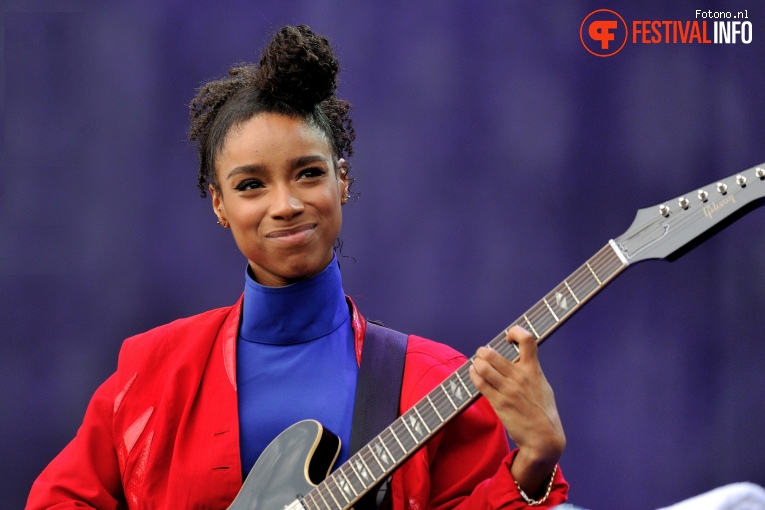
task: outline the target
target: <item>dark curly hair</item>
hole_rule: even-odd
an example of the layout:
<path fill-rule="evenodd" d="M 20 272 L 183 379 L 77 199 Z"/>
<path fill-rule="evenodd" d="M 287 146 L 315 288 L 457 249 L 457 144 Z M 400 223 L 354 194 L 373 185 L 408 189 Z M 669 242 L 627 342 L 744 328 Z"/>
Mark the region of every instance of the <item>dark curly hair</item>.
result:
<path fill-rule="evenodd" d="M 258 65 L 244 64 L 230 70 L 227 77 L 202 85 L 190 105 L 191 122 L 188 139 L 198 147 L 199 155 L 198 187 L 203 198 L 209 185 L 220 192 L 215 167 L 216 159 L 222 149 L 226 135 L 232 127 L 248 120 L 259 113 L 275 113 L 301 118 L 322 131 L 330 142 L 335 158 L 347 158 L 353 154 L 352 143 L 355 136 L 349 112 L 351 104 L 336 97 L 337 81 L 339 65 L 326 38 L 317 35 L 306 25 L 284 27 L 275 35 L 264 51 Z"/>

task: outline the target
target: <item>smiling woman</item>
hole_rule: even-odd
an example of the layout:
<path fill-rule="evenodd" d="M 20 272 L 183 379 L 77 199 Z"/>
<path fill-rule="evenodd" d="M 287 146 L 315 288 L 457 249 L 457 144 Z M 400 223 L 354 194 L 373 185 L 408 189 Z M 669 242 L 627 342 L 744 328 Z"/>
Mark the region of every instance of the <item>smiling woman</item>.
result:
<path fill-rule="evenodd" d="M 278 502 L 264 495 L 268 508 L 320 508 L 467 509 L 549 507 L 565 501 L 568 487 L 557 465 L 566 443 L 552 391 L 539 366 L 534 336 L 516 327 L 508 331 L 508 340 L 518 343 L 519 361 L 512 363 L 490 348 L 479 349 L 470 369 L 448 386 L 440 383 L 464 365 L 465 357 L 448 347 L 413 335 L 403 335 L 368 325 L 344 291 L 333 248 L 342 225 L 342 212 L 352 180 L 348 173 L 354 133 L 348 113 L 351 105 L 335 96 L 338 66 L 328 42 L 304 26 L 282 28 L 266 49 L 259 64 L 232 69 L 228 77 L 203 86 L 192 103 L 190 138 L 198 145 L 200 160 L 198 183 L 203 196 L 210 192 L 213 211 L 222 227 L 231 229 L 236 245 L 247 260 L 243 297 L 234 305 L 170 323 L 124 342 L 117 371 L 96 391 L 75 439 L 55 458 L 35 482 L 27 508 L 223 508 L 233 503 L 246 474 L 259 459 L 289 461 L 296 449 L 268 446 L 285 438 L 281 432 L 296 422 L 319 423 L 340 440 L 328 457 L 341 463 L 363 450 L 368 456 L 337 470 L 336 490 L 309 498 L 300 487 Z M 401 396 L 387 405 L 409 418 L 376 445 L 349 447 L 352 433 L 361 430 L 375 406 L 363 407 L 356 395 L 369 393 L 369 385 L 392 385 Z M 375 359 L 388 334 L 403 338 L 397 380 L 390 381 L 387 372 L 371 383 L 361 359 Z M 259 486 L 270 487 L 274 471 L 258 462 Z M 291 480 L 310 470 L 306 459 L 293 464 L 295 474 L 277 475 Z M 393 471 L 387 490 L 376 495 L 369 474 L 382 482 Z M 462 411 L 478 390 L 484 397 Z M 441 387 L 440 399 L 432 400 L 429 392 Z M 239 497 L 235 508 L 253 508 Z M 519 448 L 510 452 L 507 433 Z M 311 452 L 325 448 L 309 444 Z"/>
<path fill-rule="evenodd" d="M 261 284 L 271 286 L 287 285 L 317 274 L 327 266 L 333 257 L 333 245 L 339 233 L 342 222 L 340 208 L 348 193 L 348 179 L 344 163 L 333 155 L 330 142 L 318 128 L 306 124 L 303 119 L 262 112 L 229 132 L 216 165 L 217 188 L 210 185 L 214 210 L 223 226 L 230 227 L 239 249 L 247 258 L 254 277 Z"/>
<path fill-rule="evenodd" d="M 257 66 L 247 66 L 231 69 L 228 78 L 213 82 L 201 88 L 191 107 L 192 119 L 190 139 L 198 144 L 200 157 L 199 185 L 203 195 L 208 187 L 213 197 L 213 206 L 221 224 L 231 228 L 238 247 L 248 259 L 251 272 L 260 283 L 272 286 L 284 285 L 318 274 L 333 257 L 332 247 L 341 227 L 340 204 L 347 200 L 350 182 L 344 157 L 353 155 L 352 142 L 355 136 L 348 114 L 351 105 L 335 96 L 339 66 L 326 39 L 316 36 L 306 27 L 286 27 L 269 45 Z"/>

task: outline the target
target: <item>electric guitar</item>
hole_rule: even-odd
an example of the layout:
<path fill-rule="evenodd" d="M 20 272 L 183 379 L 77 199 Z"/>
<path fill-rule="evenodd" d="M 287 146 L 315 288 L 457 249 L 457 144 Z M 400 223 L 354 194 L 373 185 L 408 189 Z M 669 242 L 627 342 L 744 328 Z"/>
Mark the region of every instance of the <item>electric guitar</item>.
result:
<path fill-rule="evenodd" d="M 479 394 L 469 378 L 471 358 L 438 386 L 330 474 L 339 451 L 340 440 L 314 420 L 301 421 L 282 432 L 266 449 L 255 464 L 228 510 L 347 510 L 379 484 L 444 426 L 477 399 Z M 539 344 L 612 280 L 631 264 L 650 259 L 674 260 L 745 214 L 765 203 L 765 163 L 657 206 L 639 210 L 633 223 L 625 233 L 607 244 L 573 273 L 487 344 L 511 361 L 519 356 L 517 345 L 506 341 L 506 331 L 516 324 L 531 332 Z"/>

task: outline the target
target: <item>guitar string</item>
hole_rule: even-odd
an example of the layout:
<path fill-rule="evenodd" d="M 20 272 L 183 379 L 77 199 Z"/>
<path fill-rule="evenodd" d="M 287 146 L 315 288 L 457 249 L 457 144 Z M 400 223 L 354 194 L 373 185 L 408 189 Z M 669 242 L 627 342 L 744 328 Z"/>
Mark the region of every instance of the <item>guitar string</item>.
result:
<path fill-rule="evenodd" d="M 556 321 L 548 307 L 552 308 L 549 302 L 555 299 L 555 293 L 559 291 L 563 295 L 572 293 L 565 286 L 566 281 L 572 289 L 578 289 L 577 299 L 582 300 L 588 299 L 601 289 L 605 284 L 623 265 L 612 251 L 608 252 L 603 251 L 611 246 L 607 246 L 589 262 L 589 266 L 603 283 L 596 283 L 586 264 L 582 266 L 566 280 L 560 284 L 527 312 L 527 316 L 533 324 L 542 324 L 543 328 L 539 328 L 546 332 L 556 325 L 566 319 L 581 306 L 581 303 L 569 310 L 565 310 Z M 543 332 L 540 336 L 544 336 Z"/>
<path fill-rule="evenodd" d="M 416 422 L 421 422 L 427 426 L 432 428 L 432 423 L 428 422 L 427 418 L 433 418 L 434 412 L 440 411 L 448 416 L 446 420 L 438 420 L 437 423 L 442 424 L 446 422 L 450 417 L 463 407 L 461 404 L 470 399 L 474 387 L 470 383 L 468 398 L 459 400 L 457 403 L 448 402 L 448 408 L 446 404 L 449 398 L 445 390 L 440 385 L 433 390 L 434 395 L 430 395 L 432 404 L 434 411 L 427 406 L 420 410 L 424 414 L 423 418 L 413 416 L 417 410 L 417 406 L 422 404 L 425 400 L 421 400 L 399 419 L 392 424 L 388 428 L 409 446 L 408 450 L 410 450 L 422 442 L 432 434 L 425 433 L 418 434 L 412 434 L 412 431 L 407 429 L 405 421 L 409 416 Z M 543 337 L 546 332 L 557 323 L 567 318 L 569 312 L 561 316 L 557 322 L 546 307 L 542 308 L 544 300 L 558 289 L 563 290 L 561 283 L 547 296 L 540 301 L 525 314 L 528 318 L 531 315 L 542 313 L 546 314 L 541 316 L 537 315 L 536 320 L 537 324 L 542 323 L 542 317 L 550 316 L 544 324 L 543 334 L 539 335 Z M 607 268 L 609 269 L 606 279 L 619 269 L 620 262 L 611 270 L 614 263 L 613 259 L 619 260 L 612 251 L 612 257 L 607 257 L 608 253 L 601 250 L 588 262 L 593 271 L 597 275 Z M 575 287 L 581 286 L 584 281 L 594 280 L 595 277 L 590 273 L 586 263 L 575 271 L 567 280 L 570 286 Z M 375 474 L 374 463 L 374 457 L 364 449 L 363 449 L 352 457 L 349 461 L 358 456 L 368 468 L 368 472 L 378 480 L 385 475 L 385 471 L 378 475 Z M 343 469 L 342 474 L 349 478 L 349 484 L 353 478 L 358 482 L 362 490 L 366 490 L 370 484 L 365 484 L 356 473 L 352 471 L 347 473 L 349 462 L 337 469 Z M 585 292 L 585 299 L 596 290 L 603 286 L 595 280 L 595 284 L 590 284 L 593 287 Z M 458 368 L 445 382 L 451 380 L 454 376 L 463 377 Z M 383 438 L 379 436 L 374 439 L 384 442 Z M 396 459 L 392 464 L 396 464 L 401 461 Z M 406 457 L 406 453 L 402 451 L 402 457 Z M 353 477 L 348 477 L 349 474 L 353 474 Z M 579 305 L 571 311 L 574 312 Z M 606 248 L 611 248 L 607 244 Z M 456 409 L 454 404 L 457 404 Z"/>
<path fill-rule="evenodd" d="M 580 305 L 561 315 L 557 322 L 543 302 L 553 295 L 556 291 L 563 292 L 563 286 L 566 281 L 572 288 L 581 287 L 585 281 L 593 288 L 584 291 L 584 300 L 603 285 L 595 280 L 595 285 L 590 282 L 595 279 L 587 267 L 587 263 L 599 279 L 606 268 L 608 270 L 605 279 L 607 279 L 620 268 L 621 262 L 614 267 L 614 259 L 619 260 L 611 250 L 612 257 L 608 257 L 609 253 L 602 249 L 585 264 L 579 268 L 563 282 L 526 312 L 525 316 L 530 318 L 536 314 L 534 318 L 537 324 L 543 324 L 544 328 L 539 337 L 544 337 L 545 333 L 557 323 L 567 318 L 569 313 L 577 310 Z M 463 407 L 464 402 L 471 400 L 475 390 L 473 384 L 465 385 L 469 390 L 467 398 L 453 402 L 449 400 L 448 394 L 440 385 L 434 389 L 431 396 L 432 411 L 429 405 L 419 410 L 417 406 L 423 405 L 424 399 L 417 403 L 399 419 L 388 427 L 399 439 L 405 441 L 405 446 L 409 446 L 408 451 L 417 446 L 432 434 L 427 433 L 413 434 L 406 426 L 404 420 L 411 416 L 415 424 L 420 422 L 433 429 L 433 424 L 428 422 L 427 418 L 433 418 L 436 411 L 447 415 L 447 419 L 436 421 L 440 425 L 447 422 L 449 418 Z M 350 463 L 356 456 L 368 467 L 367 472 L 378 481 L 384 476 L 387 471 L 377 475 L 374 466 L 375 459 L 366 449 L 362 449 L 346 463 L 338 468 L 330 477 L 336 473 L 343 474 L 350 484 L 357 481 L 362 491 L 366 491 L 372 484 L 365 483 L 354 471 L 348 471 L 348 467 L 353 467 Z M 455 377 L 465 378 L 459 371 L 465 368 L 466 363 L 443 382 L 447 382 Z M 332 493 L 328 483 L 329 478 L 316 487 L 320 492 L 323 487 Z M 382 433 L 372 440 L 377 440 L 385 444 L 385 440 Z M 418 410 L 425 415 L 421 418 L 413 416 Z M 401 460 L 393 459 L 389 465 L 397 465 Z M 339 492 L 342 492 L 341 486 L 334 480 Z M 402 458 L 408 456 L 402 450 Z M 502 332 L 494 341 L 503 336 Z M 515 323 L 522 323 L 521 318 Z M 547 318 L 543 323 L 542 318 Z M 505 345 L 512 345 L 505 342 Z M 611 248 L 607 244 L 606 248 Z M 343 498 L 347 499 L 344 494 Z"/>
<path fill-rule="evenodd" d="M 431 401 L 434 408 L 432 412 L 429 407 L 425 406 L 420 414 L 425 415 L 416 417 L 413 415 L 418 412 L 423 401 L 417 403 L 411 410 L 404 414 L 402 422 L 394 423 L 390 428 L 394 433 L 406 442 L 407 446 L 411 445 L 412 449 L 431 435 L 426 433 L 412 433 L 412 429 L 406 426 L 406 420 L 408 416 L 413 421 L 413 425 L 420 422 L 426 427 L 435 425 L 428 421 L 428 418 L 433 418 L 433 411 L 438 412 L 439 409 L 449 417 L 463 407 L 461 404 L 470 399 L 459 400 L 456 404 L 450 400 L 448 394 L 442 387 L 437 387 Z M 361 450 L 356 456 L 368 467 L 368 473 L 376 479 L 380 479 L 386 473 L 383 471 L 378 474 L 375 473 L 373 456 L 365 450 Z M 589 263 L 597 275 L 609 262 L 608 258 L 601 257 L 602 253 L 598 253 Z M 569 285 L 579 286 L 580 282 L 574 280 L 580 280 L 586 276 L 588 279 L 594 277 L 590 274 L 588 275 L 581 267 L 570 279 Z M 363 491 L 369 484 L 364 482 L 354 471 L 352 479 L 358 482 Z M 349 473 L 346 465 L 340 467 L 343 469 L 342 474 L 346 475 L 347 479 Z M 588 295 L 594 290 L 598 288 L 600 284 L 592 286 L 594 288 L 587 292 Z M 461 376 L 458 370 L 450 377 Z M 545 324 L 545 333 L 554 323 L 550 325 Z M 444 409 L 447 400 L 449 400 L 449 407 Z M 541 301 L 536 306 L 536 308 L 541 308 Z M 435 423 L 442 423 L 445 421 L 439 420 Z M 376 438 L 380 441 L 384 441 L 384 438 Z M 533 313 L 533 309 L 526 313 Z M 579 274 L 583 275 L 580 278 Z"/>
<path fill-rule="evenodd" d="M 618 259 L 614 262 L 615 254 L 611 253 L 612 257 L 608 257 L 609 253 L 601 250 L 584 265 L 580 267 L 571 275 L 533 306 L 520 318 L 513 324 L 522 325 L 524 321 L 536 324 L 535 328 L 539 328 L 542 332 L 539 337 L 544 338 L 549 330 L 559 323 L 566 320 L 570 314 L 578 310 L 583 305 L 583 300 L 588 300 L 595 292 L 600 290 L 623 265 Z M 573 297 L 577 293 L 573 290 L 578 287 L 581 292 L 583 283 L 589 283 L 583 292 L 583 299 L 576 295 L 577 304 L 570 311 L 566 310 L 561 316 L 554 316 L 548 299 L 553 299 L 558 291 L 563 296 L 567 293 Z M 431 404 L 437 413 L 449 397 L 442 386 L 438 386 L 432 393 L 436 393 L 434 398 L 431 398 Z M 414 418 L 414 413 L 410 413 L 413 419 L 429 427 L 432 425 L 427 422 L 428 417 L 432 418 L 433 412 L 426 406 L 420 411 L 426 415 Z M 393 429 L 399 419 L 388 427 L 397 435 L 403 435 L 403 440 L 407 437 L 404 432 L 410 433 L 410 439 L 417 445 L 418 439 L 398 423 L 398 431 Z M 695 221 L 699 213 L 680 217 L 674 224 L 678 229 L 690 221 Z M 362 449 L 358 454 L 372 472 L 373 468 L 368 463 L 375 460 L 371 453 L 364 458 L 366 452 Z M 464 365 L 443 382 L 448 381 L 454 377 L 465 378 L 459 373 Z M 590 279 L 601 278 L 603 272 L 607 273 L 605 278 L 593 286 Z M 655 222 L 655 218 L 642 223 L 637 229 L 643 228 Z M 449 401 L 449 405 L 453 407 L 457 404 L 457 410 L 462 409 L 458 402 Z M 374 439 L 386 444 L 381 434 Z M 411 408 L 417 412 L 417 406 L 423 403 L 423 399 Z M 503 336 L 501 332 L 489 345 L 495 342 Z M 465 386 L 470 390 L 469 394 L 473 393 L 473 385 Z M 730 194 L 734 196 L 741 190 L 736 189 Z M 421 437 L 427 437 L 432 434 L 425 434 Z M 450 418 L 452 413 L 446 413 Z M 594 274 L 590 274 L 590 268 Z M 408 411 L 402 418 L 407 416 Z M 565 287 L 567 282 L 569 288 Z M 606 248 L 611 248 L 607 244 Z"/>
<path fill-rule="evenodd" d="M 620 263 L 614 264 L 618 259 L 615 255 L 608 257 L 609 254 L 601 252 L 592 258 L 590 265 L 595 270 L 596 274 L 607 268 L 608 272 L 606 278 L 610 277 L 619 267 Z M 447 407 L 448 394 L 444 392 L 442 387 L 440 392 L 437 387 L 433 405 L 438 409 L 443 411 L 444 409 L 449 410 L 449 406 L 454 407 L 450 401 Z M 568 283 L 575 287 L 579 286 L 584 278 L 591 279 L 593 276 L 583 269 L 586 265 L 574 273 L 574 278 L 569 278 L 572 282 Z M 558 321 L 549 321 L 545 323 L 543 332 L 545 332 L 562 319 L 567 318 L 569 311 L 566 314 L 562 314 Z M 536 306 L 536 313 L 545 313 L 545 317 L 549 314 L 549 310 L 542 306 L 541 301 Z M 592 285 L 592 289 L 587 291 L 586 296 L 588 296 L 601 285 Z M 463 377 L 458 369 L 447 381 L 455 376 L 459 377 Z M 535 313 L 535 308 L 533 308 L 526 314 Z M 508 346 L 513 345 L 503 341 L 502 345 Z M 501 334 L 496 338 L 501 338 L 505 335 Z M 426 414 L 432 414 L 428 409 Z M 474 390 L 474 386 L 469 389 Z M 464 401 L 460 399 L 460 404 Z M 541 321 L 537 320 L 538 324 Z M 425 407 L 426 410 L 429 408 Z"/>

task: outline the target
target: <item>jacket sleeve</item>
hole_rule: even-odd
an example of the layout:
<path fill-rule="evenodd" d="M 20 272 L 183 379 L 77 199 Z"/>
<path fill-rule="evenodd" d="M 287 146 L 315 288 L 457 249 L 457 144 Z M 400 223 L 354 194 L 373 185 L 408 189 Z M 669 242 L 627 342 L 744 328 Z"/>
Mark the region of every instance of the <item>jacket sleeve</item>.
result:
<path fill-rule="evenodd" d="M 430 476 L 431 508 L 435 510 L 457 509 L 461 510 L 512 509 L 523 509 L 528 507 L 518 490 L 509 468 L 518 450 L 508 452 L 508 445 L 505 431 L 488 402 L 482 398 L 446 428 L 430 463 Z M 558 468 L 548 499 L 539 508 L 550 508 L 566 501 L 568 486 Z"/>
<path fill-rule="evenodd" d="M 47 509 L 94 508 L 106 510 L 127 508 L 124 501 L 117 454 L 113 447 L 112 420 L 115 403 L 113 390 L 115 378 L 114 374 L 100 386 L 91 399 L 82 424 L 73 440 L 57 455 L 34 482 L 26 506 L 27 510 Z"/>

